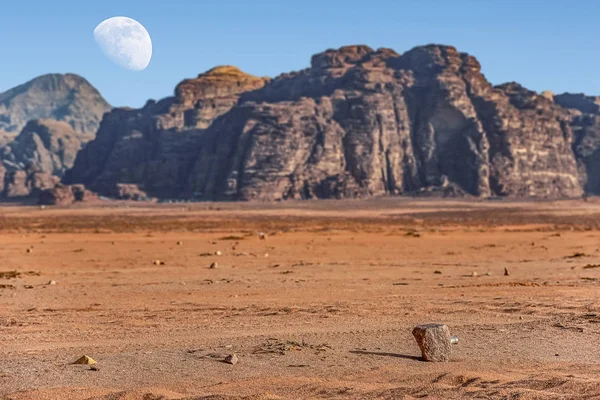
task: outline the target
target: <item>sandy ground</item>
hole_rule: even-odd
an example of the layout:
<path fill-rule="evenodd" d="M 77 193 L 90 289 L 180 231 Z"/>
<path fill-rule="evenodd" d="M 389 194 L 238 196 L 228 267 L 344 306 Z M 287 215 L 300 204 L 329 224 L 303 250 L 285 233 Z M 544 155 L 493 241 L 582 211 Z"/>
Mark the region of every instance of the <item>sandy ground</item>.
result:
<path fill-rule="evenodd" d="M 0 399 L 144 399 L 460 399 L 600 399 L 600 200 L 532 203 L 388 200 L 366 201 L 247 204 L 146 205 L 118 203 L 64 209 L 10 206 L 0 207 L 0 273 L 16 271 L 18 276 L 0 275 Z M 460 340 L 449 363 L 423 363 L 411 330 L 416 324 L 444 322 Z M 98 371 L 71 363 L 86 353 L 97 361 Z M 222 362 L 232 352 L 240 358 L 237 366 Z M 268 233 L 267 240 L 259 240 L 258 232 Z"/>

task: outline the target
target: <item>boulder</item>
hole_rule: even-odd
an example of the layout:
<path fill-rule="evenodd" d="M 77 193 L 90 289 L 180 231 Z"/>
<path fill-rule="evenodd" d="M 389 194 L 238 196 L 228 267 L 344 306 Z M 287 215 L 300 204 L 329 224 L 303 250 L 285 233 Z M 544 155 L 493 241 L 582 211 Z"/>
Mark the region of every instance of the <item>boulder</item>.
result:
<path fill-rule="evenodd" d="M 451 337 L 449 329 L 446 325 L 440 324 L 424 324 L 414 328 L 412 332 L 422 353 L 422 357 L 424 361 L 437 362 L 449 362 L 452 352 L 452 348 Z"/>

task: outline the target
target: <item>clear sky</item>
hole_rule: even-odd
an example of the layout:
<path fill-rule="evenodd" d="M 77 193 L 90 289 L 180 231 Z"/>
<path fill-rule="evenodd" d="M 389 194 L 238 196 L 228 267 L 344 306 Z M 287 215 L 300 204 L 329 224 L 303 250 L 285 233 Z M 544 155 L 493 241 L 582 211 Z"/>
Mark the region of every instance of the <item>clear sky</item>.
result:
<path fill-rule="evenodd" d="M 3 2 L 0 9 L 0 92 L 43 74 L 53 72 L 71 72 L 84 76 L 115 106 L 142 106 L 148 98 L 158 99 L 172 94 L 175 85 L 184 78 L 193 77 L 215 65 L 232 64 L 254 75 L 271 76 L 307 67 L 312 53 L 351 44 L 366 44 L 374 48 L 390 47 L 401 53 L 415 46 L 429 43 L 450 44 L 479 58 L 488 79 L 494 84 L 516 81 L 533 90 L 569 91 L 600 95 L 600 80 L 598 74 L 600 35 L 596 32 L 600 13 L 600 1 L 527 0 L 210 0 L 12 0 Z M 130 72 L 110 62 L 95 43 L 92 32 L 98 23 L 111 16 L 126 16 L 136 19 L 148 29 L 153 41 L 153 57 L 146 71 Z"/>

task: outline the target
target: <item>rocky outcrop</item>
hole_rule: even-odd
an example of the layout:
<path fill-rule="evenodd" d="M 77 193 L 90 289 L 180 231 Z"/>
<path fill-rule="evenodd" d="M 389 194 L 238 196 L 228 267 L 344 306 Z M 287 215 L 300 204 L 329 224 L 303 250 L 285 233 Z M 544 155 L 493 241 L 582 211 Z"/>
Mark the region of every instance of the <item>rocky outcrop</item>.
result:
<path fill-rule="evenodd" d="M 195 78 L 181 82 L 175 90 L 175 96 L 156 102 L 150 101 L 141 109 L 116 109 L 106 115 L 99 129 L 97 138 L 78 154 L 74 167 L 65 177 L 65 183 L 83 183 L 94 191 L 107 195 L 114 195 L 114 189 L 118 183 L 135 184 L 141 190 L 155 197 L 172 198 L 180 196 L 186 183 L 187 175 L 198 154 L 198 145 L 202 140 L 205 128 L 233 107 L 241 93 L 262 87 L 266 80 L 246 74 L 234 67 L 217 67 Z"/>
<path fill-rule="evenodd" d="M 578 196 L 582 193 L 575 158 L 570 150 L 571 138 L 569 127 L 561 122 L 564 113 L 548 99 L 514 85 L 492 86 L 481 73 L 479 63 L 472 57 L 447 46 L 428 46 L 416 48 L 401 56 L 388 49 L 374 51 L 364 46 L 352 46 L 315 55 L 310 69 L 278 78 L 261 90 L 248 94 L 244 101 L 206 131 L 208 145 L 204 145 L 189 176 L 186 195 L 197 193 L 208 199 L 265 199 L 348 197 L 404 193 L 441 185 L 446 180 L 472 195 L 537 196 L 563 197 Z"/>
<path fill-rule="evenodd" d="M 0 187 L 0 198 L 10 198 L 37 197 L 42 190 L 48 189 L 53 187 L 61 180 L 57 177 L 50 174 L 30 169 L 15 169 L 9 170 L 0 166 L 0 179 L 4 174 Z"/>
<path fill-rule="evenodd" d="M 0 146 L 7 143 L 22 130 L 28 121 L 35 119 L 52 119 L 65 122 L 70 125 L 73 131 L 94 135 L 105 112 L 109 111 L 111 107 L 94 87 L 86 79 L 74 74 L 48 74 L 36 78 L 24 84 L 0 94 L 0 132 L 4 132 L 0 141 Z"/>
<path fill-rule="evenodd" d="M 366 46 L 348 46 L 314 55 L 309 68 L 268 80 L 249 76 L 232 67 L 220 67 L 178 85 L 174 96 L 137 110 L 123 109 L 114 110 L 104 118 L 96 138 L 78 155 L 74 166 L 65 177 L 66 183 L 82 183 L 100 193 L 107 194 L 119 183 L 134 184 L 149 195 L 161 198 L 183 197 L 204 200 L 269 200 L 358 197 L 393 194 L 434 193 L 457 196 L 568 197 L 580 196 L 587 181 L 584 168 L 572 149 L 578 145 L 571 125 L 575 114 L 560 105 L 560 97 L 546 93 L 539 95 L 514 83 L 494 87 L 486 80 L 476 59 L 449 46 L 428 45 L 416 48 L 401 55 L 390 49 L 374 50 Z"/>
<path fill-rule="evenodd" d="M 63 206 L 72 204 L 76 202 L 90 202 L 99 200 L 98 196 L 92 192 L 88 190 L 82 185 L 67 185 L 57 184 L 52 188 L 43 190 L 39 196 L 38 204 L 43 205 L 54 205 Z"/>
<path fill-rule="evenodd" d="M 32 167 L 38 171 L 61 177 L 65 171 L 73 166 L 76 156 L 82 145 L 93 138 L 93 134 L 76 133 L 67 123 L 53 120 L 33 120 L 28 122 L 19 135 L 8 145 L 3 158 L 5 162 L 10 162 L 16 169 L 24 169 Z"/>

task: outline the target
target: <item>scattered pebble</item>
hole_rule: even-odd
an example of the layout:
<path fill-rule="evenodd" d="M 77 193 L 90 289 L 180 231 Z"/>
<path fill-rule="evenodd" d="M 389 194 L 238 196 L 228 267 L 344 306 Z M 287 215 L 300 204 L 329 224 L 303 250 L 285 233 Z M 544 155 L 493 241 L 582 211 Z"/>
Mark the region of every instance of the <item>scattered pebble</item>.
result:
<path fill-rule="evenodd" d="M 214 254 L 217 256 L 221 256 L 222 254 L 222 252 L 217 250 Z"/>
<path fill-rule="evenodd" d="M 442 271 L 436 270 L 435 272 L 434 270 L 434 274 L 442 274 Z"/>
<path fill-rule="evenodd" d="M 229 364 L 234 365 L 238 363 L 239 361 L 239 360 L 236 354 L 229 354 L 224 360 L 224 362 Z"/>
<path fill-rule="evenodd" d="M 477 277 L 480 275 L 475 271 L 473 271 L 471 275 L 473 277 Z"/>
<path fill-rule="evenodd" d="M 158 266 L 159 265 L 165 265 L 165 262 L 159 259 L 157 259 L 153 261 L 153 264 Z"/>
<path fill-rule="evenodd" d="M 510 274 L 507 268 L 505 268 L 504 271 L 504 276 L 509 276 Z"/>
<path fill-rule="evenodd" d="M 486 272 L 486 276 L 490 276 L 493 274 L 490 272 Z"/>
<path fill-rule="evenodd" d="M 219 265 L 215 262 L 214 262 L 210 265 L 209 269 L 216 269 L 218 266 Z"/>
<path fill-rule="evenodd" d="M 177 244 L 177 245 L 181 246 L 179 245 L 183 245 L 183 242 L 182 241 L 178 241 Z"/>
<path fill-rule="evenodd" d="M 266 234 L 263 232 L 259 232 L 258 235 L 259 240 L 267 240 L 267 234 Z"/>
<path fill-rule="evenodd" d="M 48 285 L 56 285 L 56 281 L 52 280 L 51 279 L 48 283 Z"/>
<path fill-rule="evenodd" d="M 27 248 L 26 252 L 28 253 L 32 253 L 33 251 L 33 249 L 29 248 Z"/>

